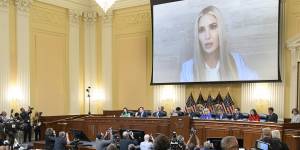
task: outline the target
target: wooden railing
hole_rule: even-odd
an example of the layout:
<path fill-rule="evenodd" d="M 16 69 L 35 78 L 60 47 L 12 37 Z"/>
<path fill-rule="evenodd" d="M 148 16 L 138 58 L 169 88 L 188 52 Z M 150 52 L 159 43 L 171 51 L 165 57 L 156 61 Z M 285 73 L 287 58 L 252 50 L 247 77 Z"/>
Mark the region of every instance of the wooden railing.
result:
<path fill-rule="evenodd" d="M 283 141 L 287 143 L 291 150 L 300 150 L 300 124 L 278 123 L 251 122 L 245 121 L 216 120 L 207 120 L 191 119 L 187 116 L 183 117 L 147 118 L 134 118 L 136 117 L 127 118 L 108 116 L 96 116 L 78 115 L 76 116 L 64 116 L 65 118 L 58 116 L 56 121 L 54 116 L 49 117 L 51 118 L 44 117 L 43 120 L 50 120 L 49 122 L 45 121 L 42 126 L 42 133 L 44 133 L 45 129 L 50 127 L 57 131 L 64 131 L 69 132 L 71 128 L 83 131 L 91 141 L 95 139 L 97 133 L 104 132 L 111 127 L 116 130 L 121 129 L 134 129 L 143 130 L 147 133 L 151 134 L 161 133 L 166 135 L 170 135 L 174 131 L 184 136 L 186 140 L 188 139 L 191 127 L 196 128 L 198 137 L 200 138 L 201 144 L 209 138 L 221 138 L 225 136 L 231 135 L 243 140 L 243 146 L 247 149 L 249 149 L 255 145 L 255 141 L 261 137 L 261 132 L 262 128 L 268 127 L 279 130 L 282 133 Z"/>

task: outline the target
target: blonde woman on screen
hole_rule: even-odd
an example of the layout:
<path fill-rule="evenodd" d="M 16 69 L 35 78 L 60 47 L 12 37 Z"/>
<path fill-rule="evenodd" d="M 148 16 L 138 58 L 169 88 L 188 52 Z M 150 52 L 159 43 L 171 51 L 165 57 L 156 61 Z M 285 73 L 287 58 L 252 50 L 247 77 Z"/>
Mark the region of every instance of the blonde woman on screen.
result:
<path fill-rule="evenodd" d="M 224 27 L 222 18 L 219 11 L 216 7 L 212 6 L 208 6 L 202 10 L 197 18 L 195 25 L 194 52 L 193 58 L 185 62 L 182 66 L 181 74 L 180 79 L 181 82 L 188 82 L 211 81 L 223 81 L 246 80 L 257 80 L 257 75 L 254 71 L 250 70 L 244 62 L 242 57 L 236 53 L 230 53 L 226 48 L 226 44 L 224 32 Z"/>

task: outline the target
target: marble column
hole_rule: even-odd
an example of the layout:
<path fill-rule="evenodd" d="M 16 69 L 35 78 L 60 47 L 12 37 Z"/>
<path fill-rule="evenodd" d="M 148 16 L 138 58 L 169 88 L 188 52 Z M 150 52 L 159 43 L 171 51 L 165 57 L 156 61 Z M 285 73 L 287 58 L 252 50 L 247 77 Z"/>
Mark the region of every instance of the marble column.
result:
<path fill-rule="evenodd" d="M 17 86 L 20 90 L 20 97 L 18 100 L 20 106 L 25 106 L 23 107 L 30 105 L 30 42 L 29 19 L 30 21 L 29 15 L 29 11 L 31 7 L 32 3 L 32 0 L 15 0 L 15 4 L 17 9 L 16 12 L 16 33 L 17 55 Z"/>
<path fill-rule="evenodd" d="M 8 93 L 10 77 L 10 58 L 9 29 L 9 0 L 0 0 L 0 42 L 1 40 L 0 49 L 0 68 L 1 72 L 0 73 L 0 110 L 4 110 L 8 112 L 10 108 L 9 101 L 9 97 Z"/>
<path fill-rule="evenodd" d="M 70 100 L 69 102 L 70 110 L 69 114 L 73 115 L 78 114 L 80 114 L 80 64 L 80 49 L 79 45 L 80 41 L 79 32 L 79 21 L 81 14 L 79 11 L 75 10 L 69 10 L 69 90 Z"/>
<path fill-rule="evenodd" d="M 96 29 L 97 13 L 93 11 L 88 11 L 90 12 L 85 12 L 83 13 L 84 27 L 84 32 L 85 30 L 84 37 L 84 76 L 85 88 L 88 88 L 89 86 L 93 89 L 97 88 L 96 82 L 97 80 L 97 59 L 96 40 Z M 85 112 L 87 113 L 89 110 L 89 100 L 86 92 L 85 97 Z M 91 113 L 96 113 L 92 111 L 92 105 L 91 107 Z M 93 95 L 91 95 L 91 100 L 93 100 Z"/>

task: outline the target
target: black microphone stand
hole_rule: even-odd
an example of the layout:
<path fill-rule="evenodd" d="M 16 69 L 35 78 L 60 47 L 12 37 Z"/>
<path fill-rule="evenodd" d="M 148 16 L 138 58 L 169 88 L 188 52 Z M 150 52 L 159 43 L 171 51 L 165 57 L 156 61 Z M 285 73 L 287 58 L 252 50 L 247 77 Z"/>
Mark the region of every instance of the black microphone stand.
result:
<path fill-rule="evenodd" d="M 88 115 L 91 115 L 90 108 L 90 97 L 91 99 L 90 91 L 91 87 L 89 86 L 87 90 L 86 88 L 86 90 L 88 94 L 87 97 L 88 95 L 89 104 L 89 108 Z"/>

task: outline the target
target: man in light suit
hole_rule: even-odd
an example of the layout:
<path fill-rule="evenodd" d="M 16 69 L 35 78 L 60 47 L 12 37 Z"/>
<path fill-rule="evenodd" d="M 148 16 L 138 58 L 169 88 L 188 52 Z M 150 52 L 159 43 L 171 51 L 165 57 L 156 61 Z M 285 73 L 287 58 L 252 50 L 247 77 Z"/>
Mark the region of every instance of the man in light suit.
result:
<path fill-rule="evenodd" d="M 278 120 L 278 116 L 275 112 L 274 114 L 274 110 L 273 107 L 269 107 L 268 110 L 269 115 L 267 115 L 266 120 L 266 122 L 272 122 L 277 123 Z"/>

